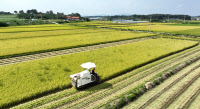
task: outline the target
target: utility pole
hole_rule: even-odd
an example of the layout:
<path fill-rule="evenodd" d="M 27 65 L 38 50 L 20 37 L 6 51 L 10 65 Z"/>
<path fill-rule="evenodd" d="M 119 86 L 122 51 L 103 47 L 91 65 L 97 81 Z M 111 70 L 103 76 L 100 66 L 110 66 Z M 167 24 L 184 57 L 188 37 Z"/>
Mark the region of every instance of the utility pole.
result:
<path fill-rule="evenodd" d="M 169 15 L 168 17 L 168 24 L 169 22 Z"/>
<path fill-rule="evenodd" d="M 185 22 L 185 15 L 184 17 L 184 24 Z"/>
<path fill-rule="evenodd" d="M 150 21 L 149 32 L 151 31 L 151 15 L 150 17 Z"/>
<path fill-rule="evenodd" d="M 36 23 L 35 13 L 34 15 L 34 20 Z"/>
<path fill-rule="evenodd" d="M 23 23 L 25 23 L 24 20 L 24 15 L 23 18 Z"/>
<path fill-rule="evenodd" d="M 103 19 L 104 21 L 104 30 L 105 28 L 105 19 L 106 21 L 105 15 Z"/>

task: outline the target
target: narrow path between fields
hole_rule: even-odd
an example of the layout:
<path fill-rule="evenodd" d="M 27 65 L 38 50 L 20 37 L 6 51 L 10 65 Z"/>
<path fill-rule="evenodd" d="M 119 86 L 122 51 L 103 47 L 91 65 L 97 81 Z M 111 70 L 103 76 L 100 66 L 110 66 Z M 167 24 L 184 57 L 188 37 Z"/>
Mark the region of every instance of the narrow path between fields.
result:
<path fill-rule="evenodd" d="M 53 57 L 63 55 L 74 53 L 80 52 L 93 50 L 107 47 L 115 46 L 120 45 L 127 44 L 131 43 L 136 42 L 147 40 L 153 39 L 151 38 L 153 37 L 150 37 L 146 38 L 141 38 L 128 40 L 115 42 L 108 43 L 102 44 L 94 45 L 83 47 L 81 47 L 69 49 L 54 51 L 42 53 L 33 54 L 31 55 L 21 56 L 9 58 L 4 59 L 0 59 L 0 66 L 8 65 L 13 64 L 25 62 L 29 61 L 36 60 L 40 59 Z"/>

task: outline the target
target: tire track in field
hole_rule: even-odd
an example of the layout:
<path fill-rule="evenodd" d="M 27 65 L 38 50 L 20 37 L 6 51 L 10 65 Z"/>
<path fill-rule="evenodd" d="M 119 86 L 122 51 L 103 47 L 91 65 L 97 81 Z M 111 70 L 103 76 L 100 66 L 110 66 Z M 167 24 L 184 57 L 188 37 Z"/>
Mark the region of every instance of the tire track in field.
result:
<path fill-rule="evenodd" d="M 184 92 L 185 92 L 188 87 L 197 80 L 200 76 L 200 72 L 198 72 L 198 76 L 197 74 L 190 82 L 189 80 L 189 84 L 188 82 L 181 90 L 179 90 L 177 94 L 168 100 L 168 101 L 165 105 L 160 108 L 165 109 L 174 101 L 174 100 Z"/>
<path fill-rule="evenodd" d="M 196 93 L 195 93 L 188 99 L 187 100 L 183 107 L 180 108 L 184 109 L 188 109 L 192 103 L 198 96 L 200 93 L 200 87 Z"/>
<path fill-rule="evenodd" d="M 0 59 L 0 66 L 8 65 L 13 64 L 25 62 L 35 60 L 46 58 L 48 58 L 58 56 L 74 53 L 76 53 L 80 52 L 93 50 L 102 48 L 116 46 L 126 44 L 142 41 L 149 40 L 153 38 L 151 37 L 147 38 L 146 36 L 146 38 L 142 38 L 127 40 L 123 41 L 113 42 L 102 44 L 94 45 L 83 47 L 74 48 L 62 50 L 48 52 L 42 53 L 34 54 L 23 56 L 14 57 L 2 59 Z"/>
<path fill-rule="evenodd" d="M 200 78 L 198 78 L 190 87 L 186 89 L 186 91 L 182 94 L 171 104 L 170 105 L 167 109 L 188 109 L 190 105 L 196 98 L 199 94 L 200 92 Z"/>
<path fill-rule="evenodd" d="M 140 107 L 138 108 L 140 109 L 144 109 L 156 99 L 160 96 L 167 91 L 181 80 L 191 72 L 199 67 L 200 67 L 200 64 L 196 66 L 180 77 L 178 78 L 170 84 L 164 88 L 163 89 L 163 90 L 156 95 L 154 96 L 150 99 L 144 104 Z"/>
<path fill-rule="evenodd" d="M 192 102 L 188 108 L 189 109 L 198 109 L 200 106 L 199 102 L 200 100 L 200 94 L 198 95 L 197 96 L 193 102 Z"/>
<path fill-rule="evenodd" d="M 148 68 L 144 70 L 141 72 L 140 73 L 144 72 L 148 72 L 148 71 L 153 69 L 156 70 L 160 69 L 167 65 L 171 64 L 171 61 L 175 62 L 175 61 L 183 59 L 183 58 L 194 54 L 200 51 L 200 49 L 198 46 L 195 48 L 193 48 L 186 51 L 188 52 L 184 51 L 187 53 L 183 53 L 181 52 L 180 54 L 176 54 L 179 56 L 169 58 L 169 60 L 163 62 L 153 66 L 153 67 Z M 35 107 L 37 107 L 38 106 L 51 104 L 58 100 L 64 98 L 62 97 L 60 98 L 55 99 L 55 101 L 51 102 L 53 101 L 49 101 L 45 103 L 40 105 L 40 104 Z M 73 92 L 71 96 L 71 94 L 66 96 L 63 97 L 73 96 L 75 94 L 77 94 L 77 92 L 74 93 Z M 24 105 L 27 106 L 25 105 L 30 102 L 24 103 L 26 104 L 21 104 L 23 105 L 21 106 L 18 107 L 23 107 L 23 106 Z M 36 101 L 40 100 L 41 99 L 36 99 Z M 135 75 L 136 74 L 132 75 L 131 77 Z M 124 80 L 121 80 L 118 82 L 122 81 Z M 59 94 L 59 93 L 60 92 L 56 93 Z"/>
<path fill-rule="evenodd" d="M 124 108 L 122 109 L 133 109 L 131 108 L 143 109 L 148 108 L 149 104 L 150 106 L 149 102 L 151 103 L 155 101 L 154 96 L 156 96 L 156 98 L 162 96 L 163 93 L 163 90 L 167 90 L 165 91 L 164 92 L 165 93 L 170 90 L 172 89 L 168 86 L 174 85 L 171 87 L 178 85 L 176 84 L 180 84 L 180 81 L 182 81 L 186 78 L 187 80 L 188 76 L 190 78 L 190 82 L 191 82 L 193 77 L 194 79 L 196 75 L 197 77 L 198 79 L 198 77 L 200 73 L 200 72 L 198 72 L 200 64 L 199 65 L 200 60 L 199 60 L 194 63 L 188 66 L 177 73 L 172 77 L 171 77 L 164 82 L 159 85 L 155 88 L 146 93 L 145 95 L 141 96 L 142 97 L 137 99 L 139 100 L 134 101 L 132 104 L 128 105 Z M 165 103 L 169 102 L 167 101 L 169 100 L 165 101 Z M 192 71 L 196 71 L 196 73 Z M 192 72 L 193 72 L 192 76 L 191 75 Z M 148 104 L 148 106 L 146 105 L 144 104 Z M 162 108 L 160 109 L 164 109 L 166 108 Z M 159 102 L 158 104 L 160 104 Z"/>
<path fill-rule="evenodd" d="M 92 102 L 96 102 L 96 104 L 100 103 L 96 101 L 98 101 L 105 97 L 108 98 L 107 96 L 111 96 L 108 94 L 105 96 L 101 96 L 97 99 L 91 101 L 90 99 L 94 96 L 91 95 L 98 96 L 96 95 L 101 95 L 101 92 L 103 91 L 98 91 L 100 92 L 93 93 L 87 97 L 84 98 L 76 101 L 67 103 L 63 106 L 60 108 L 83 108 L 81 107 L 85 106 L 87 107 L 84 108 L 88 108 L 87 106 L 90 105 L 92 104 L 93 106 Z M 131 77 L 129 78 L 128 78 L 125 80 L 124 81 L 124 83 L 126 82 L 129 84 L 126 84 L 126 85 L 122 87 L 120 86 L 119 90 L 116 90 L 112 91 L 111 95 L 112 94 L 114 93 L 118 93 L 118 91 L 120 91 L 121 88 L 125 88 L 132 84 L 134 84 L 134 80 L 133 82 L 129 83 L 131 81 Z M 163 67 L 160 68 L 154 71 L 149 72 L 148 76 L 149 74 L 149 76 L 152 75 L 157 72 L 161 72 L 162 69 L 163 71 Z M 167 67 L 172 66 L 176 63 L 177 63 L 177 60 L 172 61 L 175 63 L 170 63 L 164 66 L 164 68 L 168 68 L 166 67 L 167 65 L 169 66 Z M 138 80 L 135 81 L 136 82 L 140 80 L 145 78 L 146 76 L 147 78 L 147 75 L 143 77 Z M 105 94 L 105 91 L 108 91 L 115 89 L 115 88 L 107 90 L 106 90 L 106 88 L 104 92 Z M 122 81 L 118 82 L 119 86 L 121 83 L 122 82 L 123 82 L 123 81 Z M 78 107 L 75 107 L 79 105 L 82 105 Z M 116 87 L 118 87 L 117 84 Z M 180 60 L 183 58 L 179 59 Z M 85 105 L 84 103 L 85 101 Z"/>

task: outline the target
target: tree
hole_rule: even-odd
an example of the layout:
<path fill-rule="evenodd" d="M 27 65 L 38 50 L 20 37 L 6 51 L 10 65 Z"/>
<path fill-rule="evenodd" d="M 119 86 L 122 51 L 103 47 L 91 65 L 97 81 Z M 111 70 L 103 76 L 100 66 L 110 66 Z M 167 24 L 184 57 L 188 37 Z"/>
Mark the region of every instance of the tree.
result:
<path fill-rule="evenodd" d="M 19 13 L 17 12 L 19 11 L 14 11 L 15 14 Z"/>
<path fill-rule="evenodd" d="M 25 11 L 21 10 L 20 9 L 19 14 L 24 14 L 24 12 Z"/>
<path fill-rule="evenodd" d="M 35 9 L 33 9 L 31 10 L 32 14 L 38 14 L 38 11 Z"/>
<path fill-rule="evenodd" d="M 30 14 L 38 14 L 37 10 L 35 9 L 30 9 L 32 10 L 27 10 L 27 13 Z"/>
<path fill-rule="evenodd" d="M 85 18 L 86 21 L 89 22 L 90 22 L 90 19 L 89 18 Z"/>
<path fill-rule="evenodd" d="M 5 27 L 10 26 L 8 24 L 4 22 L 0 22 L 0 27 Z"/>
<path fill-rule="evenodd" d="M 49 14 L 54 14 L 52 10 L 51 11 L 50 9 Z"/>
<path fill-rule="evenodd" d="M 27 10 L 26 12 L 27 14 L 31 14 L 31 10 Z"/>
<path fill-rule="evenodd" d="M 50 12 L 48 11 L 46 11 L 46 14 L 50 14 Z"/>
<path fill-rule="evenodd" d="M 68 15 L 71 16 L 76 17 L 80 17 L 82 16 L 78 13 L 72 13 Z"/>

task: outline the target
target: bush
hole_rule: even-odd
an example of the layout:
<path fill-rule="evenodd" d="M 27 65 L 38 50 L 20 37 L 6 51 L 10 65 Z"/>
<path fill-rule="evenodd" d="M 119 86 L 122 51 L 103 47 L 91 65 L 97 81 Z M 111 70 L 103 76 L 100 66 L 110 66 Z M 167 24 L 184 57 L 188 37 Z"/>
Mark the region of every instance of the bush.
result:
<path fill-rule="evenodd" d="M 8 24 L 4 22 L 0 22 L 0 27 L 5 27 L 10 26 Z"/>
<path fill-rule="evenodd" d="M 66 23 L 70 23 L 67 21 L 57 21 L 57 23 L 61 24 Z"/>
<path fill-rule="evenodd" d="M 164 81 L 162 77 L 160 77 L 158 78 L 160 82 L 163 82 Z"/>
<path fill-rule="evenodd" d="M 125 105 L 126 103 L 125 97 L 124 96 L 122 97 L 121 98 L 117 104 L 117 107 L 121 107 Z"/>
<path fill-rule="evenodd" d="M 111 109 L 111 106 L 108 102 L 105 106 L 105 109 Z"/>
<path fill-rule="evenodd" d="M 137 90 L 133 93 L 137 96 L 143 95 L 142 94 L 142 92 L 138 90 Z"/>
<path fill-rule="evenodd" d="M 140 88 L 141 89 L 144 91 L 146 91 L 147 90 L 145 86 L 146 85 L 141 85 Z"/>
<path fill-rule="evenodd" d="M 131 101 L 135 100 L 136 99 L 136 95 L 134 94 L 129 94 L 127 97 L 128 100 Z"/>
<path fill-rule="evenodd" d="M 170 74 L 173 75 L 174 75 L 174 71 L 170 71 Z"/>
<path fill-rule="evenodd" d="M 158 80 L 154 80 L 153 82 L 155 85 L 159 85 L 159 84 Z"/>

